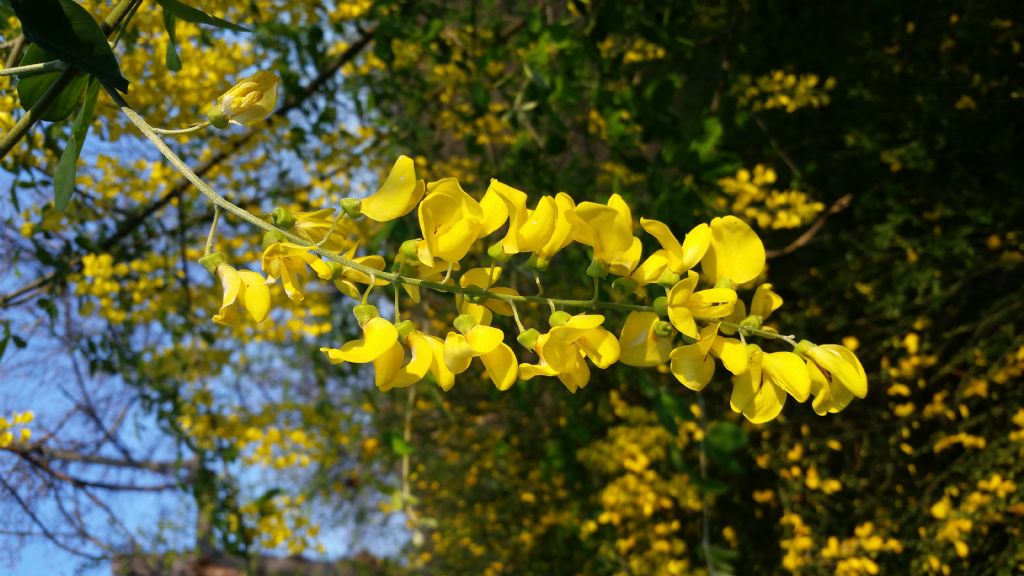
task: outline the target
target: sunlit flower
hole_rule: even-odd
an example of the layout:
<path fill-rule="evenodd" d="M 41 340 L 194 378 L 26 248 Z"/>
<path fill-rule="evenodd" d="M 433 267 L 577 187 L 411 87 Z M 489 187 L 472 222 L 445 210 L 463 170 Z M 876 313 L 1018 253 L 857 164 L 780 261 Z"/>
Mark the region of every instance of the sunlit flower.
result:
<path fill-rule="evenodd" d="M 237 270 L 233 267 L 225 263 L 220 263 L 216 268 L 216 274 L 221 281 L 223 289 L 223 300 L 219 313 L 212 317 L 213 322 L 230 326 L 237 324 L 240 318 L 240 308 L 244 308 L 252 317 L 256 323 L 262 322 L 268 315 L 270 308 L 270 291 L 263 276 L 258 273 L 248 270 Z"/>
<path fill-rule="evenodd" d="M 500 242 L 500 248 L 504 256 L 525 252 L 533 252 L 541 248 L 548 242 L 555 227 L 558 208 L 555 199 L 547 195 L 540 199 L 535 209 L 528 209 L 526 205 L 527 197 L 525 193 L 492 178 L 489 190 L 494 192 L 502 201 L 509 216 L 508 232 Z"/>
<path fill-rule="evenodd" d="M 365 273 L 339 263 L 331 261 L 327 263 L 332 270 L 332 277 L 335 285 L 343 294 L 356 299 L 361 298 L 362 289 L 359 285 L 369 285 L 370 277 Z M 383 270 L 385 266 L 385 261 L 383 257 L 378 255 L 356 256 L 357 247 L 354 246 L 342 256 L 345 258 L 377 270 Z M 388 285 L 387 281 L 374 277 L 374 286 Z"/>
<path fill-rule="evenodd" d="M 534 255 L 531 261 L 536 269 L 543 270 L 547 269 L 551 259 L 557 252 L 564 248 L 572 242 L 573 222 L 572 214 L 574 214 L 576 205 L 572 198 L 564 192 L 560 192 L 555 197 L 556 212 L 554 225 L 545 243 L 534 251 Z"/>
<path fill-rule="evenodd" d="M 420 201 L 424 194 L 426 188 L 424 182 L 416 179 L 413 159 L 403 155 L 398 158 L 385 181 L 375 193 L 359 202 L 359 210 L 361 214 L 372 220 L 379 222 L 387 222 L 401 217 L 412 211 Z"/>
<path fill-rule="evenodd" d="M 459 332 L 449 332 L 444 342 L 443 351 L 446 366 L 454 374 L 460 374 L 469 368 L 473 358 L 480 358 L 489 377 L 498 389 L 504 391 L 511 387 L 515 382 L 518 374 L 516 357 L 510 347 L 503 342 L 504 335 L 500 329 L 478 323 L 472 316 L 461 315 L 455 319 L 455 325 Z"/>
<path fill-rule="evenodd" d="M 754 279 L 762 272 L 766 258 L 765 251 L 761 240 L 749 226 L 741 220 L 731 215 L 719 218 L 714 218 L 710 224 L 711 232 L 710 244 L 701 262 L 702 272 L 711 282 L 716 283 L 720 280 L 727 279 L 739 285 Z"/>
<path fill-rule="evenodd" d="M 464 288 L 476 288 L 497 294 L 519 295 L 515 289 L 508 287 L 494 286 L 504 269 L 497 266 L 473 268 L 460 275 L 459 282 L 460 286 Z M 489 324 L 491 319 L 491 312 L 497 313 L 504 316 L 513 316 L 513 311 L 510 304 L 502 300 L 493 298 L 485 298 L 478 303 L 469 301 L 460 294 L 456 299 L 461 313 L 467 313 L 473 315 L 479 323 Z"/>
<path fill-rule="evenodd" d="M 572 218 L 577 221 L 572 230 L 573 237 L 577 242 L 593 247 L 594 260 L 604 265 L 610 273 L 621 276 L 628 276 L 637 265 L 641 257 L 642 247 L 640 239 L 633 235 L 633 223 L 630 208 L 618 194 L 613 194 L 606 205 L 589 202 L 580 203 L 574 211 Z"/>
<path fill-rule="evenodd" d="M 392 387 L 401 365 L 402 355 L 401 348 L 397 352 L 397 362 L 394 348 L 398 340 L 398 331 L 390 321 L 380 317 L 375 306 L 363 304 L 355 307 L 353 311 L 363 332 L 363 338 L 347 342 L 340 348 L 320 348 L 321 352 L 325 353 L 332 364 L 339 364 L 347 362 L 363 364 L 373 362 L 375 369 L 375 381 L 378 387 Z"/>
<path fill-rule="evenodd" d="M 218 98 L 217 103 L 209 108 L 208 117 L 213 127 L 224 128 L 230 123 L 242 125 L 251 124 L 267 118 L 273 112 L 277 102 L 279 79 L 275 74 L 267 71 L 260 71 L 242 80 Z"/>
<path fill-rule="evenodd" d="M 286 294 L 294 303 L 301 303 L 304 298 L 298 281 L 304 273 L 307 266 L 311 268 L 321 280 L 330 280 L 333 274 L 329 265 L 317 256 L 309 252 L 309 248 L 287 242 L 276 242 L 269 245 L 264 251 L 262 258 L 262 267 L 267 276 L 267 284 L 274 284 L 280 278 Z"/>
<path fill-rule="evenodd" d="M 694 227 L 684 238 L 681 245 L 668 226 L 658 220 L 641 218 L 641 227 L 647 232 L 656 238 L 664 251 L 667 269 L 676 274 L 682 274 L 699 263 L 707 251 L 711 240 L 711 228 L 706 224 L 702 223 Z"/>
<path fill-rule="evenodd" d="M 745 345 L 739 340 L 718 335 L 718 323 L 706 326 L 702 329 L 696 342 L 678 347 L 671 352 L 670 371 L 680 383 L 693 390 L 700 391 L 709 383 L 715 372 L 714 358 L 720 359 L 728 371 L 735 375 L 741 374 L 747 370 L 748 362 L 748 354 Z"/>
<path fill-rule="evenodd" d="M 804 355 L 811 383 L 811 391 L 814 396 L 812 406 L 819 415 L 838 412 L 847 406 L 854 397 L 863 399 L 867 393 L 867 381 L 866 374 L 857 356 L 846 347 L 834 344 L 814 345 L 803 340 L 796 350 Z"/>
<path fill-rule="evenodd" d="M 374 360 L 375 376 L 375 384 L 379 390 L 386 391 L 395 388 L 403 388 L 421 381 L 437 362 L 430 338 L 440 340 L 422 333 L 413 329 L 405 330 L 401 325 L 397 328 L 399 332 L 399 339 L 386 351 L 380 356 Z M 409 360 L 405 362 L 407 349 L 409 354 Z M 408 331 L 403 338 L 401 333 Z"/>
<path fill-rule="evenodd" d="M 676 283 L 668 294 L 668 316 L 673 326 L 681 333 L 694 339 L 698 337 L 696 319 L 716 319 L 725 317 L 732 313 L 737 297 L 734 290 L 727 288 L 716 288 L 694 291 L 698 281 L 698 274 L 692 270 L 687 272 L 687 277 Z"/>
<path fill-rule="evenodd" d="M 293 221 L 290 231 L 313 244 L 318 244 L 326 238 L 328 239 L 322 244 L 322 248 L 329 251 L 342 251 L 352 246 L 354 237 L 358 236 L 358 230 L 355 230 L 352 221 L 344 218 L 338 219 L 334 216 L 335 209 L 323 209 L 314 211 L 300 212 L 289 215 Z"/>
<path fill-rule="evenodd" d="M 449 263 L 457 262 L 464 257 L 478 237 L 483 225 L 484 213 L 479 203 L 463 191 L 456 179 L 448 178 L 427 185 L 428 194 L 419 205 L 418 212 L 420 226 L 423 239 L 419 242 L 418 259 L 427 266 L 434 266 L 434 260 L 439 259 Z"/>
<path fill-rule="evenodd" d="M 556 312 L 552 317 L 552 329 L 546 334 L 540 335 L 535 346 L 535 350 L 540 360 L 538 364 L 520 364 L 520 377 L 526 381 L 538 375 L 547 376 L 557 376 L 570 391 L 574 393 L 588 384 L 590 377 L 590 370 L 586 362 L 587 358 L 596 366 L 603 369 L 618 361 L 620 353 L 619 341 L 614 335 L 603 328 L 604 317 L 600 315 L 579 314 L 571 317 L 563 312 Z"/>
<path fill-rule="evenodd" d="M 733 389 L 730 401 L 731 408 L 736 412 L 741 413 L 753 423 L 763 423 L 774 419 L 782 411 L 788 393 L 799 402 L 805 401 L 810 394 L 811 384 L 807 369 L 799 356 L 791 352 L 764 353 L 757 345 L 747 344 L 748 364 L 747 370 L 733 378 Z"/>
<path fill-rule="evenodd" d="M 672 333 L 665 334 L 663 329 L 659 335 L 659 328 L 665 324 L 656 313 L 652 312 L 639 311 L 630 313 L 625 320 L 619 337 L 620 353 L 619 361 L 626 365 L 640 367 L 649 367 L 667 363 L 672 349 Z"/>

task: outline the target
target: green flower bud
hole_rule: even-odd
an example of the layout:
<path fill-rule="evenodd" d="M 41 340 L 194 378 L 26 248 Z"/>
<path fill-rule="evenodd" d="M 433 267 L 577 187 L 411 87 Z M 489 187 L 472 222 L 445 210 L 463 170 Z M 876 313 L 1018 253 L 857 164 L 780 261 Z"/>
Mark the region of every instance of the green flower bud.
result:
<path fill-rule="evenodd" d="M 549 316 L 549 325 L 552 327 L 562 326 L 566 325 L 572 315 L 567 312 L 563 311 L 556 311 Z"/>
<path fill-rule="evenodd" d="M 403 242 L 400 247 L 399 252 L 406 258 L 412 261 L 416 261 L 418 258 L 418 251 L 419 239 L 411 239 Z"/>
<path fill-rule="evenodd" d="M 346 198 L 341 200 L 341 208 L 349 217 L 354 219 L 359 217 L 362 215 L 361 208 L 361 200 L 353 198 Z"/>
<path fill-rule="evenodd" d="M 289 229 L 293 227 L 295 223 L 295 218 L 287 209 L 279 206 L 274 209 L 271 215 L 271 221 L 276 226 L 283 229 Z"/>
<path fill-rule="evenodd" d="M 222 254 L 218 252 L 214 252 L 199 259 L 199 263 L 211 274 L 215 274 L 217 267 L 221 264 L 226 263 L 226 260 Z"/>
<path fill-rule="evenodd" d="M 635 292 L 637 287 L 637 282 L 629 278 L 623 277 L 619 277 L 614 280 L 611 286 L 613 294 L 623 298 L 627 298 Z"/>
<path fill-rule="evenodd" d="M 525 348 L 529 350 L 534 351 L 540 335 L 539 331 L 533 328 L 531 328 L 517 335 L 517 341 Z"/>
<path fill-rule="evenodd" d="M 399 337 L 404 341 L 408 336 L 411 332 L 415 330 L 415 324 L 410 320 L 406 320 L 395 324 Z"/>
<path fill-rule="evenodd" d="M 279 231 L 273 230 L 265 233 L 262 242 L 263 248 L 265 249 L 276 243 L 285 241 L 285 235 Z"/>
<path fill-rule="evenodd" d="M 360 326 L 361 327 L 374 318 L 379 317 L 379 313 L 376 306 L 368 304 L 361 304 L 353 307 L 353 312 Z"/>
<path fill-rule="evenodd" d="M 656 336 L 663 337 L 671 337 L 675 330 L 671 323 L 664 321 L 658 321 L 654 326 L 653 331 Z"/>
<path fill-rule="evenodd" d="M 228 127 L 229 121 L 221 108 L 218 104 L 212 104 L 207 110 L 207 115 L 210 125 L 218 129 L 224 129 Z"/>
<path fill-rule="evenodd" d="M 753 330 L 759 330 L 762 328 L 763 320 L 760 315 L 751 315 L 740 322 L 740 329 L 744 331 L 744 335 L 748 336 L 751 335 Z"/>
<path fill-rule="evenodd" d="M 453 326 L 458 330 L 464 334 L 468 333 L 473 328 L 477 325 L 477 321 L 472 315 L 466 314 L 460 314 L 453 322 Z"/>

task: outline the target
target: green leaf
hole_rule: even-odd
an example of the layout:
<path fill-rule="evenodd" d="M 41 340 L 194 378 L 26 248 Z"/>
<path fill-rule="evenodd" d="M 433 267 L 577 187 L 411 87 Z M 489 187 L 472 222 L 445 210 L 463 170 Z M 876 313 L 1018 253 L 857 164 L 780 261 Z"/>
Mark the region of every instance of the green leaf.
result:
<path fill-rule="evenodd" d="M 414 447 L 403 439 L 402 437 L 396 434 L 391 434 L 390 439 L 390 445 L 391 449 L 396 455 L 403 456 L 411 455 L 414 451 Z"/>
<path fill-rule="evenodd" d="M 249 29 L 239 25 L 211 15 L 203 11 L 183 3 L 177 0 L 156 0 L 163 7 L 165 11 L 184 21 L 200 24 L 204 24 L 235 31 L 248 33 Z"/>
<path fill-rule="evenodd" d="M 22 25 L 26 38 L 47 52 L 70 65 L 98 78 L 106 85 L 123 92 L 127 92 L 129 83 L 122 75 L 116 58 L 99 24 L 87 10 L 72 0 L 12 0 L 12 5 Z"/>
<path fill-rule="evenodd" d="M 708 445 L 714 450 L 730 453 L 740 449 L 746 444 L 746 434 L 738 425 L 725 421 L 719 421 L 711 424 L 708 431 Z"/>
<path fill-rule="evenodd" d="M 180 71 L 182 64 L 177 51 L 176 40 L 176 18 L 169 10 L 163 9 L 163 19 L 168 38 L 168 42 L 165 54 L 165 64 L 168 70 L 175 72 Z"/>
<path fill-rule="evenodd" d="M 51 104 L 41 116 L 43 120 L 59 122 L 67 118 L 79 106 L 87 80 L 87 76 L 79 76 L 73 80 Z M 30 109 L 43 95 L 62 73 L 61 71 L 53 71 L 20 78 L 16 87 L 22 108 L 26 110 Z M 34 44 L 28 47 L 20 63 L 21 66 L 51 61 L 57 59 Z"/>
<path fill-rule="evenodd" d="M 54 177 L 55 193 L 55 206 L 57 210 L 62 212 L 66 210 L 73 192 L 77 170 L 77 163 L 91 123 L 100 85 L 99 81 L 91 81 L 88 90 L 85 103 L 80 110 L 72 128 L 72 133 L 68 143 L 60 158 Z"/>
<path fill-rule="evenodd" d="M 701 162 L 706 162 L 713 156 L 722 138 L 724 131 L 720 121 L 715 117 L 708 117 L 703 120 L 703 137 L 690 143 L 690 150 L 696 152 Z"/>

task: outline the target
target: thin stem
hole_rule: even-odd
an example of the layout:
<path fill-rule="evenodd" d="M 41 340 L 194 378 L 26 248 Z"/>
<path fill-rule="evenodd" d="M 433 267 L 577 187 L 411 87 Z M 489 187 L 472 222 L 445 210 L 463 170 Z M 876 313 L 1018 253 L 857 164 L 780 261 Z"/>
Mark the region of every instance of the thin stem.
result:
<path fill-rule="evenodd" d="M 68 66 L 64 61 L 57 60 L 47 62 L 32 64 L 4 69 L 0 71 L 0 76 L 9 76 L 13 75 L 26 76 L 44 73 L 47 72 L 65 70 Z"/>
<path fill-rule="evenodd" d="M 701 489 L 702 517 L 702 548 L 708 574 L 712 576 L 716 574 L 712 561 L 711 552 L 711 533 L 710 526 L 711 520 L 707 490 Z M 700 420 L 701 433 L 699 468 L 702 481 L 707 479 L 707 440 L 708 424 L 704 399 L 702 393 L 698 391 L 696 395 L 700 412 Z"/>
<path fill-rule="evenodd" d="M 366 304 L 369 296 L 375 286 L 376 282 L 376 274 L 372 272 L 369 276 L 369 282 L 367 288 L 363 293 L 361 303 Z"/>
<path fill-rule="evenodd" d="M 165 135 L 179 135 L 192 133 L 201 130 L 209 125 L 209 121 L 204 121 L 185 128 L 179 129 L 169 129 L 153 128 L 153 131 L 158 134 Z"/>
<path fill-rule="evenodd" d="M 534 278 L 538 291 L 536 295 L 539 296 L 543 296 L 544 291 L 540 277 L 538 273 L 535 270 L 533 273 Z"/>
<path fill-rule="evenodd" d="M 596 275 L 593 279 L 593 295 L 591 301 L 593 304 L 596 308 L 596 304 L 599 300 L 600 292 L 600 280 Z"/>
<path fill-rule="evenodd" d="M 323 238 L 313 246 L 320 248 L 329 240 L 339 223 L 341 218 L 345 214 L 344 210 L 339 209 L 338 214 L 336 215 L 334 220 L 330 228 Z"/>
<path fill-rule="evenodd" d="M 515 303 L 509 303 L 512 310 L 514 319 L 520 333 L 525 332 L 526 330 L 521 320 Z"/>
<path fill-rule="evenodd" d="M 396 284 L 391 284 L 394 291 L 394 317 L 396 322 L 401 319 L 400 314 L 400 287 Z"/>
<path fill-rule="evenodd" d="M 213 218 L 204 249 L 204 256 L 209 255 L 212 250 L 214 240 L 220 217 L 221 210 L 219 206 L 214 205 L 214 213 Z"/>

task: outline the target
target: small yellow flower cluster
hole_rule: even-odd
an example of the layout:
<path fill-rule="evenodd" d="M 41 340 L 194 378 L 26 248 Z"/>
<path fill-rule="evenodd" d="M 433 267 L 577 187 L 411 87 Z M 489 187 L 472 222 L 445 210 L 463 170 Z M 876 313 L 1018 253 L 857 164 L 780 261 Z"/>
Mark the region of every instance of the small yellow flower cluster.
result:
<path fill-rule="evenodd" d="M 795 74 L 777 70 L 768 74 L 756 77 L 745 74 L 739 76 L 731 89 L 738 100 L 738 105 L 756 112 L 764 110 L 782 109 L 789 113 L 808 106 L 816 108 L 828 105 L 830 101 L 829 92 L 835 88 L 836 82 L 831 76 L 822 83 L 816 74 Z"/>
<path fill-rule="evenodd" d="M 962 496 L 955 505 L 954 501 L 962 494 L 958 486 L 947 486 L 944 496 L 932 505 L 929 510 L 932 517 L 939 522 L 927 528 L 921 527 L 922 538 L 929 534 L 938 542 L 947 542 L 953 545 L 953 550 L 958 558 L 967 558 L 970 554 L 969 538 L 972 533 L 987 534 L 989 526 L 1003 524 L 1009 498 L 1016 496 L 1017 484 L 1010 479 L 1004 478 L 997 472 L 988 477 L 977 481 L 976 488 Z M 948 569 L 937 566 L 938 558 L 933 564 L 933 571 L 948 573 Z"/>
<path fill-rule="evenodd" d="M 789 536 L 780 540 L 780 546 L 784 552 L 782 567 L 791 572 L 796 572 L 807 563 L 814 546 L 811 529 L 805 524 L 800 516 L 794 513 L 787 513 L 780 518 L 780 525 L 789 527 Z"/>
<path fill-rule="evenodd" d="M 16 442 L 24 443 L 29 441 L 31 437 L 31 431 L 27 425 L 34 421 L 34 413 L 30 411 L 20 413 L 16 412 L 11 414 L 9 418 L 0 416 L 0 448 L 5 448 Z"/>
<path fill-rule="evenodd" d="M 879 574 L 880 570 L 876 560 L 881 553 L 889 553 L 900 554 L 903 550 L 903 545 L 899 540 L 892 538 L 886 538 L 876 533 L 875 527 L 872 522 L 865 522 L 855 528 L 853 537 L 840 540 L 834 536 L 828 537 L 826 546 L 820 552 L 823 559 L 836 561 L 835 574 L 839 576 L 854 576 Z"/>
<path fill-rule="evenodd" d="M 286 548 L 289 555 L 299 556 L 311 548 L 322 554 L 324 550 L 322 545 L 318 540 L 320 529 L 318 524 L 310 522 L 308 512 L 303 508 L 308 503 L 303 495 L 294 496 L 279 494 L 269 498 L 263 498 L 247 503 L 241 507 L 240 511 L 246 519 L 251 519 L 255 523 L 254 538 L 258 540 L 260 545 L 268 549 Z M 229 519 L 233 529 L 237 531 L 240 521 L 236 515 Z"/>
<path fill-rule="evenodd" d="M 627 39 L 620 36 L 612 35 L 599 42 L 598 47 L 603 59 L 621 58 L 623 64 L 633 64 L 663 59 L 666 54 L 666 49 L 640 37 Z"/>
<path fill-rule="evenodd" d="M 163 293 L 166 283 L 166 279 L 153 273 L 158 270 L 166 270 L 175 260 L 151 252 L 141 259 L 115 263 L 112 255 L 108 253 L 90 253 L 82 257 L 82 273 L 72 275 L 70 279 L 75 282 L 75 293 L 81 296 L 88 296 L 96 299 L 82 304 L 82 314 L 88 314 L 94 311 L 94 302 L 98 307 L 97 314 L 114 323 L 135 322 L 145 322 L 153 319 L 164 310 L 165 297 Z"/>
<path fill-rule="evenodd" d="M 718 183 L 726 195 L 732 198 L 729 208 L 733 212 L 756 222 L 761 229 L 784 229 L 800 227 L 810 222 L 824 210 L 824 203 L 811 201 L 806 193 L 798 190 L 779 190 L 772 188 L 777 179 L 777 173 L 771 168 L 758 163 L 752 171 L 740 168 L 734 175 L 720 179 Z"/>
<path fill-rule="evenodd" d="M 816 413 L 838 412 L 867 391 L 866 373 L 855 355 L 845 346 L 799 342 L 762 325 L 783 302 L 768 283 L 757 286 L 748 308 L 735 289 L 760 277 L 765 264 L 765 249 L 755 232 L 741 219 L 729 215 L 696 225 L 681 239 L 662 221 L 640 218 L 639 226 L 661 246 L 645 259 L 629 205 L 616 193 L 604 204 L 575 201 L 566 193 L 542 197 L 530 208 L 527 194 L 495 179 L 479 201 L 464 191 L 455 177 L 428 183 L 416 178 L 414 160 L 402 156 L 377 191 L 366 198 L 342 200 L 343 217 L 386 223 L 416 210 L 422 237 L 403 242 L 389 273 L 380 255 L 357 256 L 355 246 L 342 253 L 345 242 L 326 244 L 337 231 L 331 210 L 295 214 L 275 209 L 271 220 L 292 235 L 276 230 L 266 233 L 262 261 L 263 275 L 233 269 L 218 252 L 202 258 L 202 265 L 221 278 L 224 288 L 222 309 L 214 321 L 235 324 L 243 307 L 258 324 L 268 316 L 271 296 L 266 286 L 279 283 L 293 304 L 303 303 L 303 278 L 310 274 L 333 283 L 342 293 L 362 301 L 353 311 L 364 336 L 336 348 L 321 348 L 332 363 L 374 364 L 376 386 L 382 390 L 407 387 L 429 376 L 445 391 L 477 360 L 498 390 L 506 390 L 519 380 L 554 376 L 573 393 L 589 384 L 592 366 L 604 370 L 616 362 L 635 367 L 666 367 L 681 384 L 698 392 L 711 381 L 718 359 L 733 376 L 732 408 L 757 424 L 776 418 L 789 396 L 802 403 L 812 397 Z M 594 280 L 594 297 L 587 301 L 521 295 L 514 286 L 501 285 L 502 265 L 521 255 L 528 256 L 527 266 L 541 275 L 558 253 L 574 243 L 588 248 L 593 258 L 585 273 Z M 421 302 L 423 288 L 452 295 L 459 315 L 443 339 L 421 331 L 397 313 L 400 288 L 412 302 Z M 550 304 L 549 332 L 523 326 L 517 305 Z M 382 318 L 376 306 L 366 303 L 372 289 L 386 286 L 394 290 L 397 311 L 393 320 Z M 506 234 L 486 250 L 491 266 L 462 269 L 463 262 L 481 240 L 502 229 Z M 520 361 L 493 320 L 496 316 L 513 317 L 519 330 L 518 341 L 531 361 Z M 756 336 L 793 345 L 794 352 L 767 352 L 745 339 Z M 618 336 L 607 330 L 601 309 L 628 311 Z M 614 302 L 600 301 L 601 284 L 609 279 Z M 591 309 L 575 316 L 557 306 Z M 314 254 L 307 242 L 324 248 Z"/>

